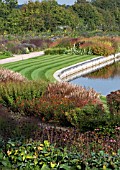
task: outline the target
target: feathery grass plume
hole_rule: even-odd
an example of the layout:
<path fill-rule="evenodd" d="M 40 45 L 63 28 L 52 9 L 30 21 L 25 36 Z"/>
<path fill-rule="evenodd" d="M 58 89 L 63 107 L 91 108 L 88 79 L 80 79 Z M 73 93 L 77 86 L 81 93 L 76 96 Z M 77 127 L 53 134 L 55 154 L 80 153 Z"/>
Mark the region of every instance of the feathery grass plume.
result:
<path fill-rule="evenodd" d="M 0 82 L 12 81 L 16 81 L 20 82 L 27 81 L 27 79 L 19 73 L 15 72 L 11 70 L 6 69 L 1 67 L 0 70 Z"/>
<path fill-rule="evenodd" d="M 65 82 L 61 82 L 63 83 L 49 84 L 47 91 L 47 96 L 49 97 L 55 95 L 68 98 L 71 99 L 73 99 L 75 102 L 77 107 L 82 106 L 81 103 L 83 100 L 87 102 L 85 103 L 90 103 L 95 104 L 93 103 L 98 103 L 100 102 L 99 95 L 95 90 L 91 88 L 92 89 L 87 89 L 81 86 L 73 85 L 69 83 Z M 84 104 L 83 105 L 84 107 Z"/>

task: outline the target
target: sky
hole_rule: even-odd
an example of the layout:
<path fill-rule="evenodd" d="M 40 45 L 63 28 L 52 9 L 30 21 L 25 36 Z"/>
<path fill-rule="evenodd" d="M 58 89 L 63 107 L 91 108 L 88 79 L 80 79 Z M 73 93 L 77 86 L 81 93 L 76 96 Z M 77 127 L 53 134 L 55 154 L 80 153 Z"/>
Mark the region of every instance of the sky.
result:
<path fill-rule="evenodd" d="M 76 0 L 57 0 L 58 4 L 64 4 L 69 5 L 73 5 Z M 23 4 L 28 2 L 28 0 L 18 0 L 18 4 Z M 41 1 L 42 0 L 40 0 L 40 1 Z"/>

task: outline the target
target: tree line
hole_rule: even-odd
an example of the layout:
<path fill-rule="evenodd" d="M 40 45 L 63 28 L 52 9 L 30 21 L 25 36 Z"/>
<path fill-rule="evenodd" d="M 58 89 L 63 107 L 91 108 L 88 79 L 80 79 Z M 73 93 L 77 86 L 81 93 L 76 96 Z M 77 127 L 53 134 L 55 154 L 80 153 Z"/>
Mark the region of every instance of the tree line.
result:
<path fill-rule="evenodd" d="M 56 0 L 42 0 L 42 2 L 36 1 L 35 2 L 29 1 L 28 3 L 24 4 L 20 7 L 19 8 L 17 0 L 3 0 L 5 1 L 0 0 L 0 34 L 8 34 L 6 33 L 13 34 L 20 34 L 24 32 L 36 32 L 36 33 L 49 31 L 50 32 L 56 31 L 59 30 L 65 30 L 69 29 L 72 31 L 91 31 L 95 30 L 108 31 L 119 31 L 120 29 L 120 1 L 118 0 L 83 0 L 78 0 L 71 6 L 63 5 L 59 5 Z"/>

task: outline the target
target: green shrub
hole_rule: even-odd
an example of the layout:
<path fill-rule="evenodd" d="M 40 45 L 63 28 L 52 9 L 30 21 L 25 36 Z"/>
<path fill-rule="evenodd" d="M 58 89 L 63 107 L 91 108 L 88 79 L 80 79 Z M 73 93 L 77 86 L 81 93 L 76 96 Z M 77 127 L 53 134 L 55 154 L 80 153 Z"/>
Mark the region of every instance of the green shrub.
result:
<path fill-rule="evenodd" d="M 71 112 L 67 112 L 65 113 L 68 121 L 77 128 L 81 131 L 85 131 L 94 130 L 94 129 L 99 127 L 101 126 L 105 126 L 107 123 L 107 116 L 104 111 L 103 106 L 99 105 L 86 105 L 86 106 L 81 109 L 82 108 L 76 108 L 72 110 L 69 111 Z"/>
<path fill-rule="evenodd" d="M 8 51 L 2 51 L 4 52 L 0 51 L 0 59 L 5 59 L 11 57 L 13 57 L 12 53 Z"/>
<path fill-rule="evenodd" d="M 11 52 L 9 51 L 3 51 L 2 54 L 3 55 L 10 57 L 12 57 L 13 56 Z"/>
<path fill-rule="evenodd" d="M 52 55 L 59 54 L 65 54 L 66 52 L 66 48 L 53 48 L 45 50 L 45 54 L 48 55 L 48 54 Z"/>
<path fill-rule="evenodd" d="M 51 54 L 51 55 L 58 54 L 68 54 L 83 55 L 87 55 L 85 54 L 89 55 L 93 53 L 92 52 L 90 48 L 87 49 L 81 48 L 78 49 L 74 47 L 70 49 L 62 48 L 53 48 L 45 50 L 45 53 L 46 55 Z"/>

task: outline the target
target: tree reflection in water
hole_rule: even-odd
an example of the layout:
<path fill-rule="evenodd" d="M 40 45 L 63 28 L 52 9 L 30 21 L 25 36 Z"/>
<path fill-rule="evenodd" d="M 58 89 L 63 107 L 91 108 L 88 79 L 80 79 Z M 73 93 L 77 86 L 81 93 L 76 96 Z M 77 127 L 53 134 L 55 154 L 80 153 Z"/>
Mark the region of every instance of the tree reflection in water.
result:
<path fill-rule="evenodd" d="M 97 79 L 97 78 L 100 79 L 98 78 L 105 79 L 117 77 L 120 77 L 120 62 L 113 64 L 109 66 L 107 66 L 101 69 L 89 74 L 88 74 L 83 77 L 86 77 L 94 79 L 94 78 Z"/>

